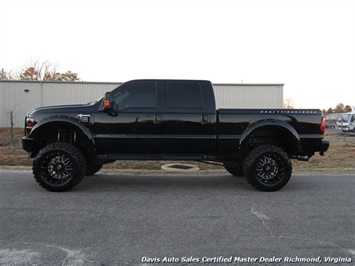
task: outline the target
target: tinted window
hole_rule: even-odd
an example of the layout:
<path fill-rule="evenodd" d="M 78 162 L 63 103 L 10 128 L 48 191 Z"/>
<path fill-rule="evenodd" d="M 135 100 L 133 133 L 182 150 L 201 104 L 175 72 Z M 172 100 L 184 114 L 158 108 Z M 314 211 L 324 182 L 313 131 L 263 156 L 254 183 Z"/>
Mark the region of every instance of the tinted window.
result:
<path fill-rule="evenodd" d="M 122 85 L 114 95 L 114 101 L 118 106 L 120 110 L 131 108 L 156 108 L 157 104 L 157 87 L 155 82 L 139 82 L 135 82 L 129 83 Z"/>
<path fill-rule="evenodd" d="M 203 101 L 200 84 L 195 82 L 169 82 L 168 85 L 168 108 L 177 109 L 203 109 Z"/>

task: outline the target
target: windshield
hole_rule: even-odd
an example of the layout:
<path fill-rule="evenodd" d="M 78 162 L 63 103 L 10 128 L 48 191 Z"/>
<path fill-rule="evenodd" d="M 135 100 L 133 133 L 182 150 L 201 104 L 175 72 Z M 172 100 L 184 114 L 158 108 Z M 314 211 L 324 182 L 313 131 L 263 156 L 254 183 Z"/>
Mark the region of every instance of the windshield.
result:
<path fill-rule="evenodd" d="M 342 121 L 340 122 L 348 122 L 351 114 L 343 114 L 341 118 L 342 118 Z"/>

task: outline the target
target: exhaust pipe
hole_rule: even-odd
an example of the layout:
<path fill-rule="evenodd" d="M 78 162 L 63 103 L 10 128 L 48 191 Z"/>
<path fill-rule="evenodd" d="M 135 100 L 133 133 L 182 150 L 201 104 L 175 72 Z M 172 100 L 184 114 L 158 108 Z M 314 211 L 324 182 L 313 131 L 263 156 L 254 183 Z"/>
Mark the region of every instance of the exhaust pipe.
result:
<path fill-rule="evenodd" d="M 310 157 L 309 155 L 299 155 L 301 156 L 297 156 L 296 159 L 300 161 L 309 161 Z"/>

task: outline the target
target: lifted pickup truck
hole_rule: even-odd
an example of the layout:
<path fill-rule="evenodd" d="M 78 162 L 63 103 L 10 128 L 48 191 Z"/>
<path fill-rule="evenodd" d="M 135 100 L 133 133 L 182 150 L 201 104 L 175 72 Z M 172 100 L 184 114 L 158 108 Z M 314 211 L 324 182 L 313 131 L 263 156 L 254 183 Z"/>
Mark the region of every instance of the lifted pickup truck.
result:
<path fill-rule="evenodd" d="M 35 108 L 25 116 L 25 135 L 22 140 L 23 149 L 29 152 L 33 162 L 34 177 L 41 186 L 51 191 L 66 191 L 77 185 L 85 175 L 91 175 L 100 170 L 103 164 L 119 160 L 184 160 L 213 161 L 221 162 L 229 173 L 238 176 L 245 176 L 247 181 L 258 190 L 267 191 L 275 191 L 285 186 L 291 177 L 292 167 L 290 159 L 308 160 L 316 152 L 324 155 L 330 144 L 323 140 L 325 121 L 320 110 L 256 109 L 216 109 L 215 99 L 211 81 L 189 80 L 134 80 L 125 83 L 95 102 L 82 105 L 55 106 Z"/>

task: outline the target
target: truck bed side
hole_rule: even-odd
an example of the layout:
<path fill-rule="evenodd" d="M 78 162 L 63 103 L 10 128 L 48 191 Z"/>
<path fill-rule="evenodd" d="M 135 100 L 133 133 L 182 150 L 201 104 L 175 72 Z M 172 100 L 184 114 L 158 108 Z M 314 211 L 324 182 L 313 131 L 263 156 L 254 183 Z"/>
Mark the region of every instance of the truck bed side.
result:
<path fill-rule="evenodd" d="M 291 157 L 304 156 L 311 156 L 318 151 L 322 152 L 322 145 L 323 133 L 321 128 L 323 116 L 320 110 L 314 109 L 291 110 L 287 109 L 221 109 L 217 111 L 218 121 L 218 140 L 217 153 L 223 157 L 223 154 L 234 153 L 236 157 L 241 156 L 251 148 L 258 145 L 265 144 L 271 144 L 282 147 Z"/>

